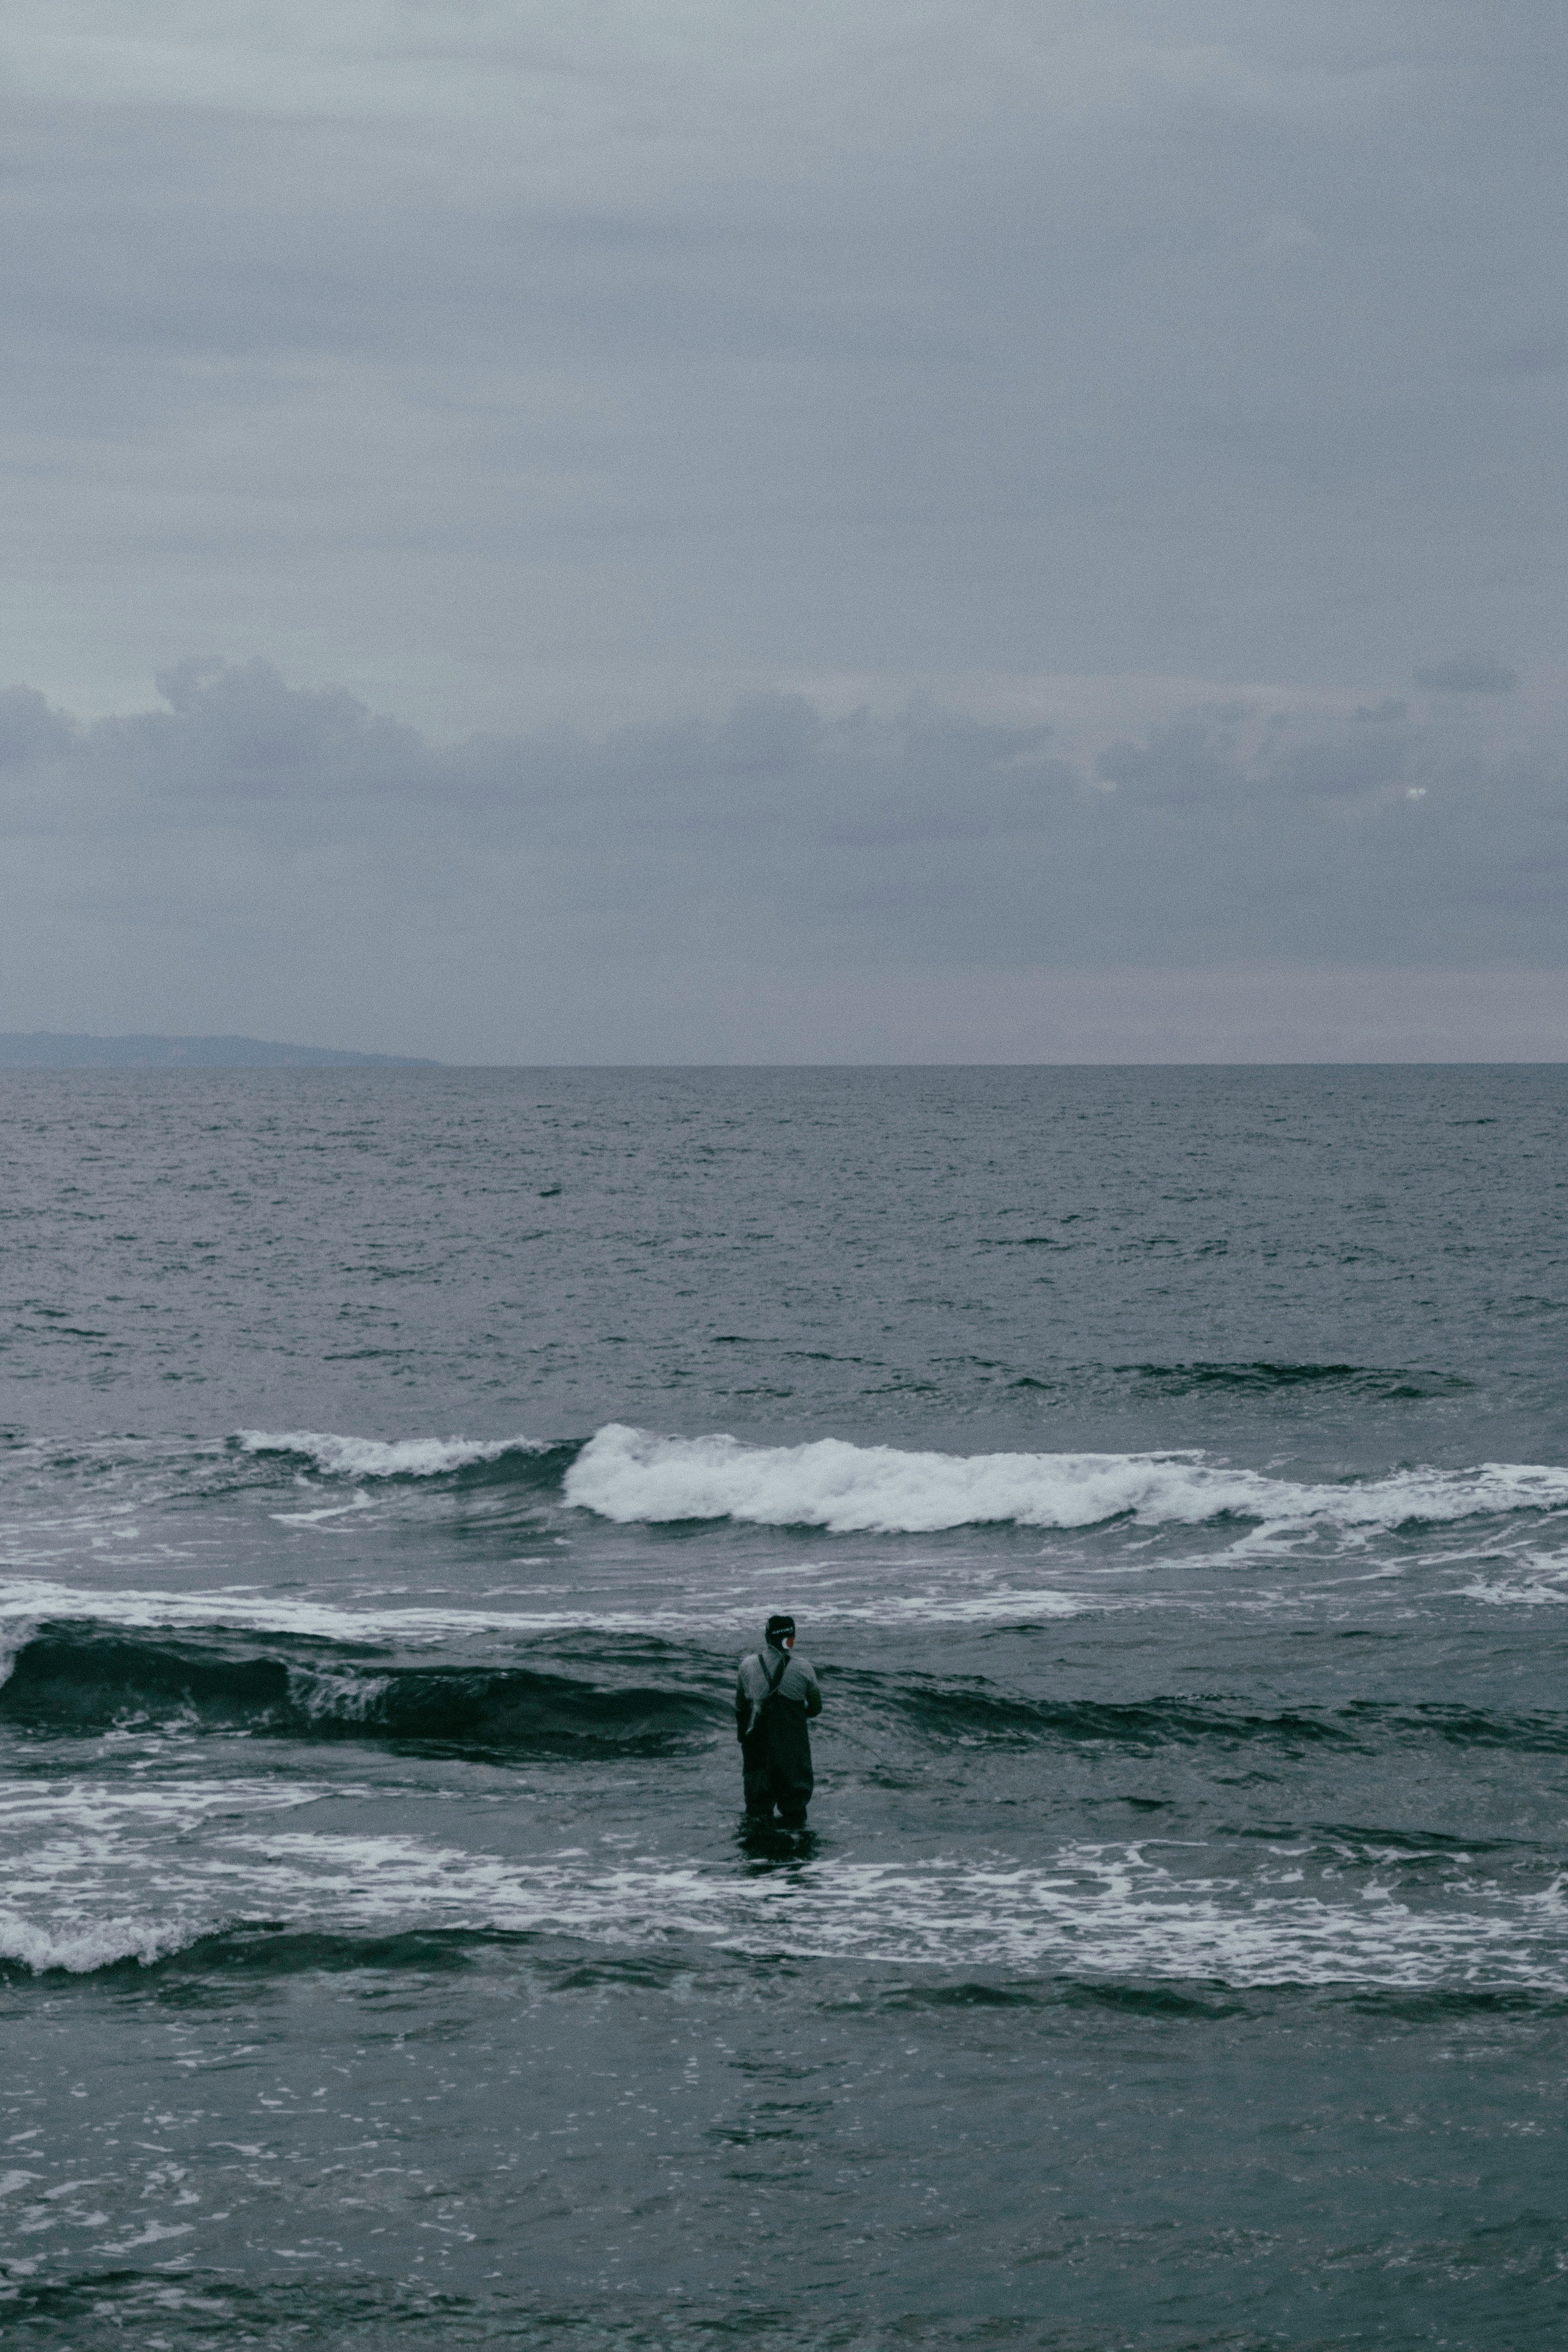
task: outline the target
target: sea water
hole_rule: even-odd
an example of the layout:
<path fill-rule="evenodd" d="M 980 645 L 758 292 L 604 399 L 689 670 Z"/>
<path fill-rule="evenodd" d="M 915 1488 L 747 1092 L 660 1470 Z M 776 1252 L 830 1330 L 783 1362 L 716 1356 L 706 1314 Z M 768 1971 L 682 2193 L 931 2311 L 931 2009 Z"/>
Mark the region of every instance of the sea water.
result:
<path fill-rule="evenodd" d="M 6 1074 L 0 1081 L 0 2340 L 23 2346 L 1058 2347 L 1558 2347 L 1568 2336 L 1568 1070 L 1371 1069 Z M 807 1836 L 742 1826 L 733 1670 L 773 1610 L 793 1611 L 825 1693 Z"/>

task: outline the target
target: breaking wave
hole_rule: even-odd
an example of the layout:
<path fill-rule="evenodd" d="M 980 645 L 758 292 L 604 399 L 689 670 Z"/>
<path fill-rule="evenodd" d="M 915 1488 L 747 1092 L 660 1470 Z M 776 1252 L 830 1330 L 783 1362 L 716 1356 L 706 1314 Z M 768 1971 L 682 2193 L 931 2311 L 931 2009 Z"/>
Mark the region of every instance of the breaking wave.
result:
<path fill-rule="evenodd" d="M 333 1655 L 300 1656 L 247 1651 L 209 1641 L 150 1640 L 66 1626 L 43 1629 L 17 1646 L 0 1698 L 0 1720 L 53 1733 L 89 1733 L 137 1721 L 300 1738 L 381 1739 L 471 1751 L 584 1756 L 667 1753 L 709 1740 L 724 1712 L 720 1696 L 666 1686 L 621 1686 L 517 1666 L 391 1665 Z"/>
<path fill-rule="evenodd" d="M 13 1910 L 0 1915 L 0 1956 L 32 1969 L 86 1970 L 157 1958 L 238 1927 L 231 1900 L 243 1900 L 254 1930 L 268 1917 L 303 1945 L 297 1957 L 309 1966 L 321 1940 L 367 1939 L 372 1965 L 398 1939 L 435 1934 L 569 1937 L 612 1952 L 714 1950 L 774 1963 L 781 1958 L 1091 1979 L 1195 1980 L 1241 1989 L 1282 1986 L 1568 1993 L 1568 1919 L 1559 1882 L 1523 1895 L 1476 1876 L 1455 1875 L 1434 1899 L 1410 1900 L 1384 1874 L 1322 1895 L 1305 1888 L 1288 1858 L 1244 1877 L 1220 1871 L 1189 1877 L 1136 1845 L 1068 1845 L 1048 1864 L 1013 1861 L 806 1862 L 783 1873 L 736 1875 L 693 1860 L 641 1856 L 603 1867 L 575 1849 L 528 1863 L 440 1846 L 409 1836 L 272 1831 L 216 1836 L 200 1878 L 166 1887 L 171 1916 L 36 1926 Z"/>
<path fill-rule="evenodd" d="M 1491 1462 L 1456 1471 L 1415 1465 L 1376 1476 L 1309 1482 L 1252 1471 L 1194 1449 L 1121 1454 L 1003 1453 L 964 1455 L 824 1439 L 796 1445 L 755 1445 L 725 1434 L 668 1437 L 612 1422 L 584 1442 L 416 1437 L 388 1441 L 321 1432 L 239 1432 L 230 1444 L 251 1455 L 293 1461 L 360 1488 L 372 1482 L 499 1482 L 557 1493 L 570 1506 L 621 1524 L 720 1520 L 848 1533 L 921 1534 L 988 1524 L 1079 1529 L 1122 1518 L 1148 1527 L 1234 1520 L 1279 1528 L 1321 1527 L 1356 1532 L 1568 1507 L 1568 1467 Z M 1339 1375 L 1345 1367 L 1239 1367 L 1285 1379 Z M 1188 1370 L 1237 1378 L 1237 1368 L 1199 1366 Z"/>
<path fill-rule="evenodd" d="M 0 1723 L 47 1736 L 80 1736 L 132 1728 L 311 1741 L 373 1741 L 500 1759 L 669 1756 L 705 1747 L 728 1729 L 729 1660 L 703 1648 L 644 1634 L 632 1650 L 625 1634 L 574 1673 L 488 1661 L 412 1664 L 364 1654 L 364 1648 L 221 1631 L 154 1633 L 93 1622 L 26 1626 L 14 1635 L 10 1671 L 0 1688 Z M 952 1748 L 1098 1748 L 1143 1755 L 1174 1746 L 1224 1752 L 1257 1748 L 1299 1757 L 1328 1750 L 1371 1753 L 1415 1745 L 1568 1755 L 1568 1713 L 1358 1699 L 1340 1706 L 1255 1709 L 1165 1693 L 1122 1700 L 1034 1696 L 975 1675 L 950 1679 L 848 1667 L 829 1670 L 835 1718 L 844 1728 Z"/>
<path fill-rule="evenodd" d="M 54 1971 L 84 1975 L 132 1961 L 149 1967 L 188 1946 L 207 1932 L 201 1922 L 156 1922 L 120 1916 L 51 1930 L 8 1908 L 0 1910 L 0 1965 L 8 1964 L 36 1974 Z"/>
<path fill-rule="evenodd" d="M 1124 1517 L 1150 1525 L 1241 1518 L 1278 1527 L 1311 1524 L 1365 1529 L 1568 1506 L 1568 1468 L 1495 1463 L 1457 1472 L 1418 1468 L 1340 1484 L 1305 1484 L 1212 1463 L 1201 1454 L 1000 1454 L 968 1456 L 856 1445 L 834 1438 L 790 1447 L 751 1446 L 727 1435 L 665 1438 L 614 1423 L 601 1429 L 577 1455 L 565 1477 L 566 1501 L 614 1521 L 666 1523 L 724 1518 L 775 1527 L 813 1527 L 834 1532 L 923 1533 L 987 1523 L 1078 1528 Z"/>
<path fill-rule="evenodd" d="M 276 1456 L 307 1462 L 324 1474 L 357 1480 L 407 1480 L 448 1477 L 458 1474 L 493 1471 L 542 1484 L 553 1483 L 577 1450 L 574 1444 L 559 1445 L 519 1436 L 498 1440 L 473 1440 L 462 1437 L 419 1437 L 385 1441 L 332 1433 L 297 1431 L 277 1433 L 253 1430 L 237 1432 L 231 1442 L 240 1452 L 258 1456 Z"/>

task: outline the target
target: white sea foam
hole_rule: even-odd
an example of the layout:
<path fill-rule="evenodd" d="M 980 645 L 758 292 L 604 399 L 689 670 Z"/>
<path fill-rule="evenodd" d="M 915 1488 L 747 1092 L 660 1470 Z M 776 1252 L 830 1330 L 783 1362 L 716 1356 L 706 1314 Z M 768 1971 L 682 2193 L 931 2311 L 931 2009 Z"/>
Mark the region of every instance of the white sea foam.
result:
<path fill-rule="evenodd" d="M 854 1445 L 834 1438 L 792 1447 L 751 1446 L 726 1435 L 668 1439 L 614 1423 L 601 1429 L 574 1461 L 564 1482 L 567 1502 L 617 1522 L 730 1519 L 772 1526 L 810 1526 L 834 1532 L 914 1533 L 998 1523 L 1069 1529 L 1127 1516 L 1144 1525 L 1200 1524 L 1226 1514 L 1279 1528 L 1320 1523 L 1346 1530 L 1568 1506 L 1568 1468 L 1494 1463 L 1458 1472 L 1418 1468 L 1345 1484 L 1304 1484 L 1211 1462 L 1200 1454 L 999 1454 L 967 1456 Z"/>
<path fill-rule="evenodd" d="M 10 1643 L 12 1660 L 37 1629 L 37 1622 L 107 1625 L 141 1631 L 226 1629 L 307 1639 L 430 1647 L 487 1636 L 524 1642 L 577 1632 L 704 1641 L 754 1633 L 760 1607 L 765 1614 L 768 1586 L 753 1600 L 730 1593 L 696 1597 L 684 1607 L 649 1601 L 638 1607 L 597 1608 L 591 1600 L 566 1608 L 507 1611 L 473 1607 L 339 1605 L 290 1594 L 265 1595 L 220 1590 L 184 1594 L 153 1589 L 95 1591 L 34 1579 L 12 1579 L 0 1592 L 0 1644 Z M 1127 1602 L 1047 1587 L 1013 1588 L 982 1580 L 826 1599 L 813 1615 L 817 1623 L 1037 1623 L 1089 1611 L 1124 1608 Z"/>
<path fill-rule="evenodd" d="M 1568 1591 L 1562 1583 L 1538 1578 L 1531 1581 L 1489 1580 L 1479 1578 L 1456 1589 L 1457 1596 L 1495 1607 L 1560 1605 L 1568 1601 Z"/>
<path fill-rule="evenodd" d="M 146 1920 L 124 1916 L 100 1920 L 80 1927 L 54 1929 L 33 1923 L 8 1908 L 0 1908 L 0 1959 L 20 1964 L 34 1971 L 58 1970 L 83 1975 L 132 1958 L 148 1966 L 189 1944 L 207 1930 L 202 1922 Z"/>
<path fill-rule="evenodd" d="M 332 1800 L 364 1800 L 374 1792 L 353 1783 L 298 1783 L 252 1777 L 216 1780 L 103 1785 L 83 1780 L 0 1782 L 0 1863 L 8 1898 L 0 1908 L 0 1958 L 38 1970 L 85 1973 L 131 1958 L 150 1964 L 225 1925 L 237 1907 L 237 1873 L 210 1847 L 213 1824 L 278 1815 Z"/>
<path fill-rule="evenodd" d="M 533 1612 L 426 1605 L 355 1607 L 312 1601 L 294 1594 L 259 1595 L 251 1591 L 166 1591 L 153 1588 L 100 1591 L 37 1579 L 9 1579 L 0 1592 L 0 1638 L 20 1650 L 43 1619 L 52 1623 L 100 1623 L 136 1630 L 192 1629 L 242 1629 L 284 1636 L 361 1643 L 384 1641 L 414 1646 L 488 1633 L 523 1638 L 565 1632 L 599 1630 L 629 1633 L 710 1632 L 716 1623 L 750 1627 L 756 1610 L 595 1610 L 590 1602 L 583 1607 Z"/>
<path fill-rule="evenodd" d="M 235 1441 L 245 1453 L 291 1455 L 310 1459 L 330 1475 L 363 1479 L 431 1477 L 516 1454 L 538 1453 L 549 1449 L 522 1436 L 499 1440 L 427 1437 L 384 1441 L 335 1433 L 302 1431 L 274 1433 L 254 1430 L 237 1432 Z"/>
<path fill-rule="evenodd" d="M 92 1968 L 126 1956 L 153 1958 L 222 1925 L 262 1915 L 302 1930 L 365 1936 L 437 1928 L 556 1934 L 623 1948 L 710 1947 L 753 1957 L 1092 1977 L 1211 1980 L 1233 1986 L 1521 1987 L 1568 1993 L 1568 1918 L 1560 1885 L 1528 1896 L 1457 1875 L 1441 1902 L 1409 1906 L 1373 1874 L 1352 1889 L 1339 1874 L 1328 1894 L 1305 1889 L 1297 1856 L 1276 1859 L 1246 1879 L 1205 1871 L 1203 1850 L 1074 1845 L 1046 1865 L 1012 1860 L 809 1863 L 756 1876 L 688 1861 L 643 1856 L 601 1867 L 575 1852 L 527 1863 L 394 1835 L 287 1832 L 218 1834 L 164 1871 L 156 1914 L 36 1925 L 16 1911 L 0 1914 L 0 1950 L 36 1967 Z"/>
<path fill-rule="evenodd" d="M 363 1723 L 372 1719 L 392 1685 L 392 1677 L 322 1667 L 289 1667 L 287 1676 L 290 1705 L 310 1720 Z"/>
<path fill-rule="evenodd" d="M 9 1679 L 15 1668 L 17 1657 L 34 1637 L 37 1630 L 36 1622 L 24 1613 L 15 1617 L 0 1620 L 0 1687 Z"/>
<path fill-rule="evenodd" d="M 323 1526 L 343 1518 L 355 1517 L 362 1511 L 374 1508 L 371 1499 L 361 1488 L 356 1488 L 347 1502 L 322 1506 L 298 1511 L 276 1512 L 271 1515 L 278 1524 L 291 1527 L 310 1527 Z"/>
<path fill-rule="evenodd" d="M 360 1783 L 289 1781 L 269 1776 L 230 1776 L 208 1780 L 180 1779 L 106 1783 L 89 1780 L 0 1781 L 0 1835 L 16 1839 L 29 1873 L 34 1871 L 48 1840 L 74 1837 L 85 1842 L 83 1853 L 108 1840 L 151 1835 L 188 1836 L 218 1815 L 285 1812 L 333 1799 L 360 1799 L 373 1792 Z"/>

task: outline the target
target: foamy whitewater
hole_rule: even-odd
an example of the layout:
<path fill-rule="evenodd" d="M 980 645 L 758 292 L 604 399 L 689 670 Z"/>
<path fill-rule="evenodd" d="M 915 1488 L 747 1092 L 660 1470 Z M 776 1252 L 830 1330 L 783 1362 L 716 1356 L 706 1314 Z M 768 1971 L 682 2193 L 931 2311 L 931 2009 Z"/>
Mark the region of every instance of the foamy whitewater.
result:
<path fill-rule="evenodd" d="M 554 2352 L 1050 2346 L 1054 2352 L 1335 2352 L 1363 2344 L 1554 2352 L 1568 2322 L 1568 2147 L 1556 2087 L 1568 2065 L 1568 1316 L 1556 1196 L 1568 1081 L 1552 1071 L 6 1074 L 15 1279 L 0 1439 L 1 2335 L 68 2349 L 526 2343 Z M 824 1690 L 808 1833 L 744 1824 L 731 1701 L 736 1661 L 786 1607 Z"/>
<path fill-rule="evenodd" d="M 1212 1464 L 1194 1454 L 985 1454 L 971 1457 L 854 1445 L 832 1439 L 791 1448 L 748 1446 L 725 1434 L 688 1441 L 612 1424 L 599 1431 L 578 1456 L 564 1482 L 567 1501 L 615 1520 L 660 1522 L 725 1517 L 774 1527 L 819 1527 L 834 1532 L 914 1533 L 1010 1522 L 1026 1527 L 1075 1528 L 1127 1517 L 1150 1526 L 1237 1517 L 1285 1528 L 1320 1520 L 1342 1528 L 1389 1527 L 1568 1507 L 1568 1469 L 1493 1463 L 1456 1474 L 1417 1469 L 1352 1484 L 1308 1486 Z M 323 1442 L 319 1460 L 338 1467 Z M 401 1455 L 414 1448 L 378 1449 Z"/>

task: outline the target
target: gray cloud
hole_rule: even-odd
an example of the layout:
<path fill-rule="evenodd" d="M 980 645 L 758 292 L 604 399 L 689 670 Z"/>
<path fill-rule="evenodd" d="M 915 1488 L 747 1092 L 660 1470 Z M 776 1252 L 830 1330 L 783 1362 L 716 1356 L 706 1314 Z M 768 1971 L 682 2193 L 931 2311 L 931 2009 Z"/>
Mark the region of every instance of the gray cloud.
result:
<path fill-rule="evenodd" d="M 272 647 L 295 673 L 343 677 L 441 728 L 517 725 L 562 700 L 677 709 L 692 680 L 1000 670 L 1272 679 L 1323 690 L 1408 673 L 1434 643 L 1507 642 L 1529 667 L 1551 658 L 1563 376 L 1487 369 L 1486 354 L 1549 342 L 1565 201 L 1553 157 L 1568 68 L 1550 10 L 1521 0 L 1500 26 L 1452 0 L 1194 2 L 1179 19 L 1136 0 L 1089 12 L 1062 5 L 801 7 L 772 28 L 701 0 L 654 36 L 635 14 L 458 4 L 353 11 L 327 44 L 300 0 L 253 16 L 150 0 L 132 36 L 107 5 L 75 9 L 68 72 L 51 12 L 18 0 L 7 130 L 13 233 L 0 246 L 15 650 L 20 673 L 103 709 L 188 643 Z"/>
<path fill-rule="evenodd" d="M 1418 668 L 1413 673 L 1416 685 L 1446 693 L 1508 694 L 1515 690 L 1520 683 L 1518 673 L 1493 654 L 1458 655 Z"/>
<path fill-rule="evenodd" d="M 770 998 L 838 972 L 848 993 L 876 996 L 907 976 L 1276 965 L 1447 968 L 1557 965 L 1568 855 L 1568 772 L 1552 749 L 1387 715 L 1377 722 L 1237 704 L 1192 709 L 1089 761 L 1064 753 L 1051 728 L 984 721 L 925 702 L 894 714 L 828 715 L 801 695 L 753 695 L 722 716 L 611 730 L 478 733 L 443 746 L 336 688 L 291 688 L 269 664 L 187 660 L 163 677 L 163 707 L 79 724 L 18 689 L 0 703 L 30 729 L 0 784 L 7 890 L 0 972 L 19 1026 L 35 1025 L 68 975 L 116 964 L 157 998 L 151 1020 L 186 1032 L 233 1026 L 240 1003 L 270 1033 L 300 1029 L 309 1004 L 330 1008 L 331 1032 L 371 1046 L 505 1058 L 637 1058 L 652 1002 L 686 1002 L 698 973 L 721 995 L 732 1051 L 763 1050 Z"/>
<path fill-rule="evenodd" d="M 44 695 L 33 688 L 18 686 L 0 693 L 0 768 L 26 766 L 41 759 L 62 757 L 75 746 L 79 730 L 64 714 L 51 709 Z"/>
<path fill-rule="evenodd" d="M 0 749 L 5 1026 L 246 1029 L 458 1055 L 811 1050 L 787 1007 L 844 1007 L 843 1048 L 946 1037 L 942 995 L 1005 1007 L 1031 973 L 1195 972 L 1543 971 L 1562 961 L 1561 580 L 1564 183 L 1557 163 L 1568 63 L 1549 0 L 1481 16 L 1463 0 L 1196 0 L 1174 15 L 1150 0 L 812 1 L 766 17 L 707 0 L 670 12 L 569 9 L 558 0 L 384 0 L 326 18 L 302 1 L 145 0 L 133 26 L 110 0 L 15 0 L 8 20 L 0 456 L 10 586 Z"/>

